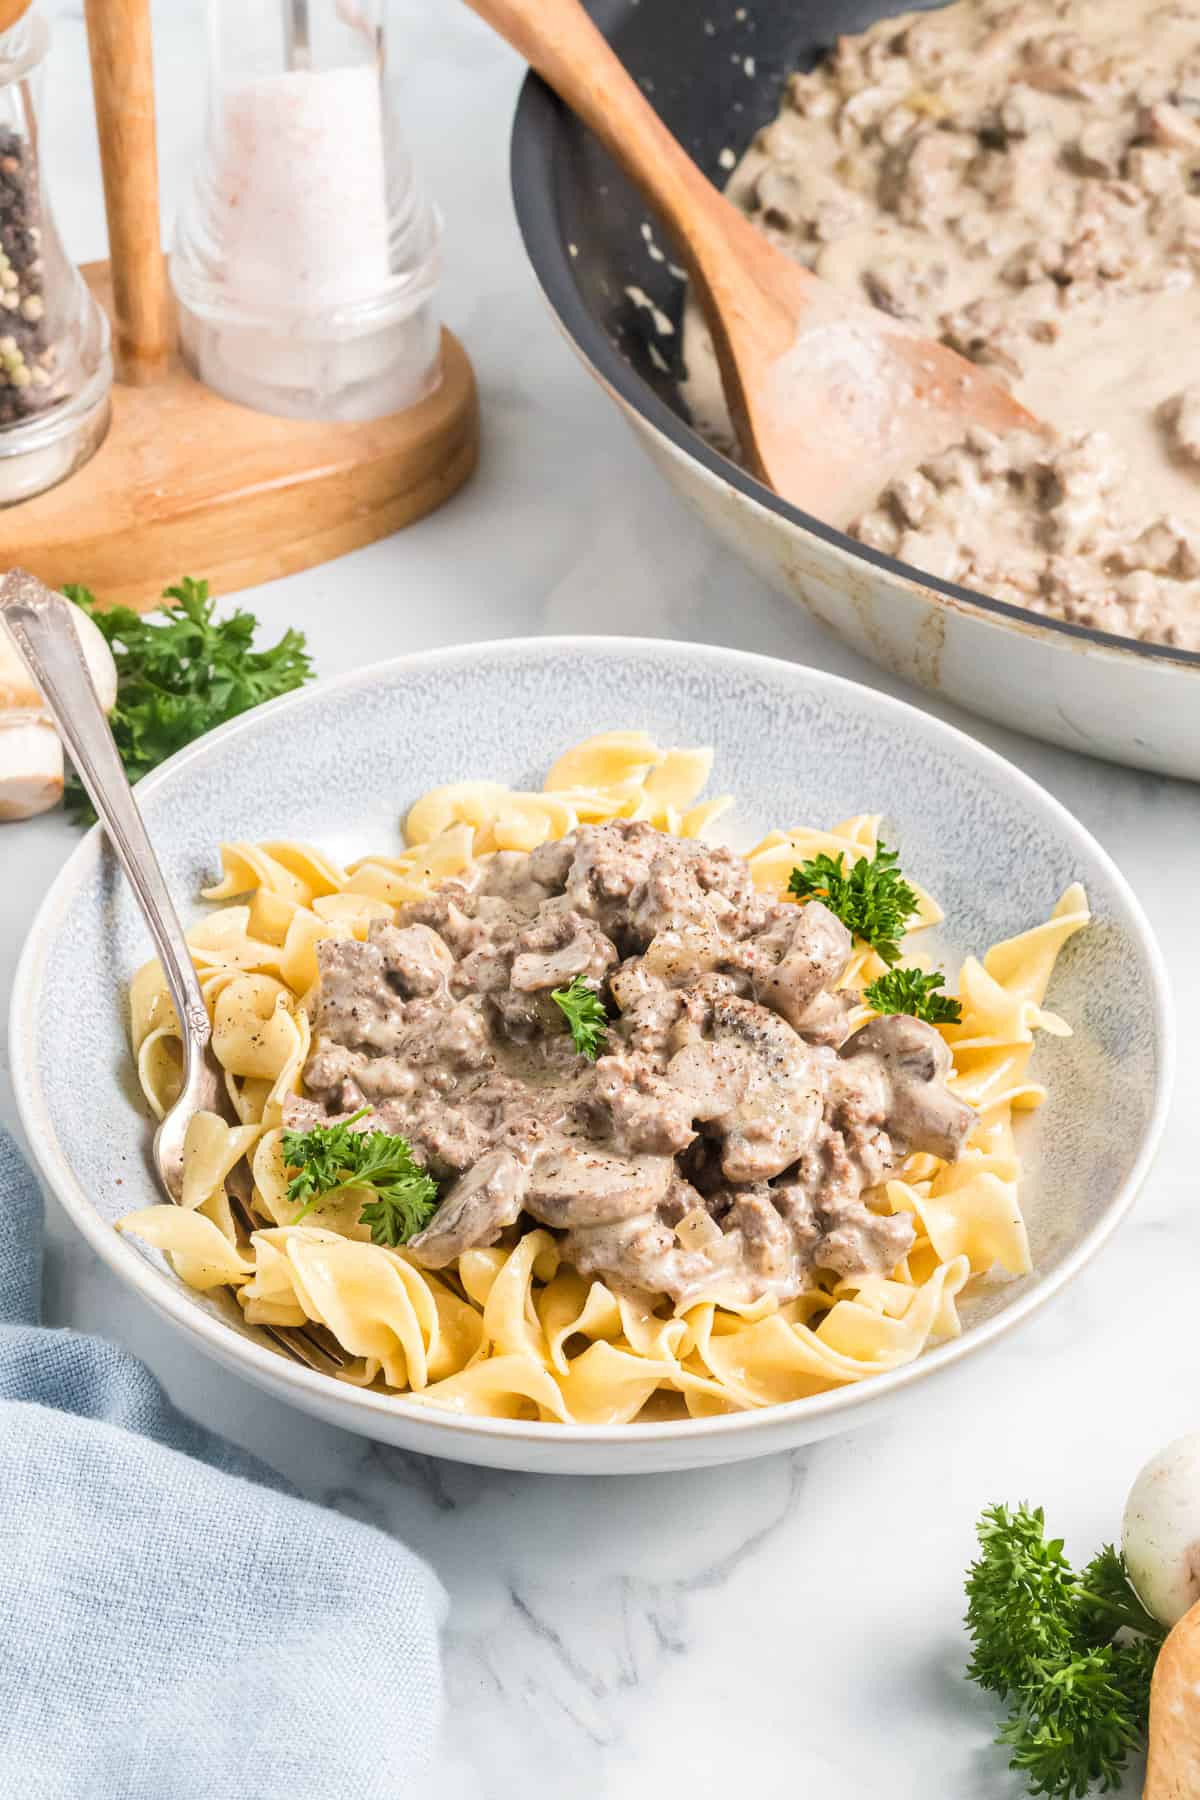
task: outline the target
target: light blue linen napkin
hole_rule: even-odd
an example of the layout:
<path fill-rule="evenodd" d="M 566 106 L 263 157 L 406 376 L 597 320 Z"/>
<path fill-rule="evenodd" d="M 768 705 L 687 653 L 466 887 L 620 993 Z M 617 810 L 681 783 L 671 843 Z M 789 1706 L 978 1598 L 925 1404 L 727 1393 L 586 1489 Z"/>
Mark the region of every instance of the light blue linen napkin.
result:
<path fill-rule="evenodd" d="M 27 1800 L 387 1800 L 411 1792 L 431 1754 L 439 1722 L 441 1589 L 422 1563 L 387 1535 L 298 1499 L 279 1476 L 179 1414 L 141 1363 L 102 1340 L 38 1325 L 42 1215 L 40 1193 L 11 1139 L 0 1129 L 0 1795 Z"/>

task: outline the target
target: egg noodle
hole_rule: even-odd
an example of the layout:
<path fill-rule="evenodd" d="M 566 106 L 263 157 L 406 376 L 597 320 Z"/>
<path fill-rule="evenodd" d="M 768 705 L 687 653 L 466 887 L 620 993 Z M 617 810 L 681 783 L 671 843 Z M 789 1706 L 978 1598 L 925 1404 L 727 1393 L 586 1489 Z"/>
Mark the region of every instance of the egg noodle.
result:
<path fill-rule="evenodd" d="M 785 1304 L 658 1303 L 577 1275 L 547 1230 L 510 1231 L 496 1247 L 471 1249 L 438 1274 L 419 1267 L 404 1251 L 372 1243 L 353 1188 L 333 1194 L 297 1226 L 281 1152 L 284 1100 L 302 1090 L 321 939 L 367 936 L 369 926 L 495 850 L 529 851 L 588 822 L 641 818 L 674 835 L 699 838 L 732 802 L 697 800 L 709 777 L 711 752 L 659 749 L 643 731 L 598 735 L 560 758 L 539 794 L 480 780 L 432 790 L 410 810 L 402 855 L 364 858 L 343 869 L 310 845 L 288 840 L 222 845 L 222 879 L 203 896 L 224 904 L 188 932 L 235 1124 L 206 1111 L 193 1118 L 185 1141 L 182 1204 L 151 1206 L 117 1224 L 166 1254 L 182 1280 L 196 1289 L 232 1288 L 250 1325 L 326 1327 L 352 1360 L 339 1378 L 468 1415 L 607 1425 L 680 1413 L 703 1416 L 790 1401 L 895 1368 L 960 1328 L 955 1302 L 970 1278 L 1000 1271 L 1017 1278 L 1032 1268 L 1020 1203 L 1014 1118 L 1046 1097 L 1028 1071 L 1036 1029 L 1069 1036 L 1069 1026 L 1042 1006 L 1060 948 L 1090 918 L 1083 888 L 1071 885 L 1045 922 L 964 962 L 959 978 L 962 1022 L 939 1027 L 953 1054 L 952 1091 L 979 1111 L 959 1162 L 918 1153 L 868 1198 L 879 1211 L 913 1214 L 915 1244 L 889 1276 L 816 1274 L 819 1285 Z M 131 982 L 132 1035 L 142 1090 L 159 1118 L 180 1087 L 180 1027 L 158 963 L 149 962 Z M 747 855 L 756 887 L 784 899 L 792 867 L 824 851 L 852 862 L 874 853 L 880 816 L 861 814 L 826 830 L 773 831 Z M 244 1158 L 253 1179 L 252 1211 L 265 1222 L 246 1239 L 232 1212 L 225 1185 Z M 885 971 L 877 953 L 858 942 L 841 985 L 859 990 Z M 921 891 L 912 935 L 942 919 L 935 902 Z"/>

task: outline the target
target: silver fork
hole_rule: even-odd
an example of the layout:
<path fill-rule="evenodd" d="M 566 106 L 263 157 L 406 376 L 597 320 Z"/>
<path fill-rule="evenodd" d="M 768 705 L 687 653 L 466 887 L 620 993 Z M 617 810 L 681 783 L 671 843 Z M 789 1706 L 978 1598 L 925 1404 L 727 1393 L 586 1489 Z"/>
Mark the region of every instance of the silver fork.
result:
<path fill-rule="evenodd" d="M 0 584 L 0 613 L 28 664 L 131 887 L 154 943 L 180 1023 L 183 1051 L 183 1085 L 179 1096 L 158 1126 L 153 1143 L 154 1168 L 169 1199 L 178 1205 L 181 1196 L 184 1140 L 190 1120 L 200 1109 L 228 1114 L 223 1074 L 211 1047 L 211 1024 L 185 937 L 85 661 L 71 616 L 72 604 L 24 570 L 14 568 Z M 309 1328 L 259 1328 L 297 1361 L 324 1374 L 347 1365 L 341 1350 L 321 1342 Z M 256 1224 L 244 1202 L 235 1201 L 243 1226 L 252 1230 Z"/>

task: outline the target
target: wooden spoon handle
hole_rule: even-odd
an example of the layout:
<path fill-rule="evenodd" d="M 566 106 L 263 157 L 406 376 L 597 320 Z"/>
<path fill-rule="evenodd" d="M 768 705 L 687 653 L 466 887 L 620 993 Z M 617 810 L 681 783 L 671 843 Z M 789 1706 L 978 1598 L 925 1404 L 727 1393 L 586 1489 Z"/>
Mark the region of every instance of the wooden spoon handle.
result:
<path fill-rule="evenodd" d="M 153 70 L 149 0 L 84 0 L 104 184 L 114 302 L 115 346 L 118 378 L 130 385 L 148 385 L 166 374 L 169 354 L 168 292 L 160 231 Z"/>
<path fill-rule="evenodd" d="M 705 257 L 705 251 L 726 248 L 728 236 L 753 229 L 700 172 L 658 116 L 577 0 L 466 0 L 469 5 L 518 51 L 601 141 L 662 218 L 686 264 Z"/>

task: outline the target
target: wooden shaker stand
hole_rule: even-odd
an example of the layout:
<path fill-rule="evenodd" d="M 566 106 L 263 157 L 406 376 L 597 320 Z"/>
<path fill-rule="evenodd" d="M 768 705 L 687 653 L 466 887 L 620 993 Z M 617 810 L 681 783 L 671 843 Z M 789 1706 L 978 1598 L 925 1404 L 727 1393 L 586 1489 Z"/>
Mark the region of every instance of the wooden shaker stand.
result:
<path fill-rule="evenodd" d="M 85 0 L 111 257 L 81 271 L 112 323 L 115 373 L 111 430 L 95 457 L 54 489 L 0 513 L 0 562 L 21 563 L 52 587 L 82 581 L 105 601 L 147 609 L 158 604 L 163 588 L 186 574 L 207 577 L 217 593 L 251 586 L 339 556 L 417 520 L 449 498 L 475 469 L 479 446 L 478 400 L 471 363 L 453 333 L 442 333 L 443 376 L 437 391 L 403 413 L 360 423 L 301 421 L 262 414 L 231 402 L 196 381 L 181 363 L 161 241 L 149 0 Z M 30 0 L 0 0 L 0 30 L 20 16 Z"/>

